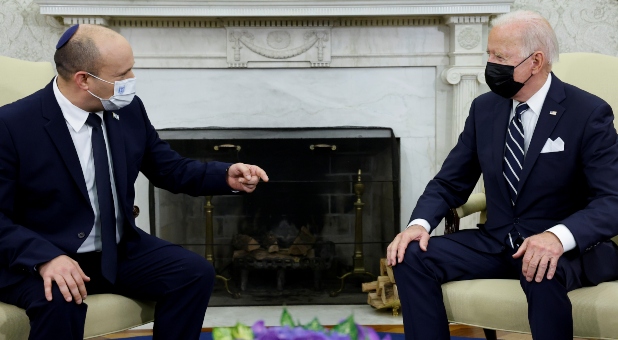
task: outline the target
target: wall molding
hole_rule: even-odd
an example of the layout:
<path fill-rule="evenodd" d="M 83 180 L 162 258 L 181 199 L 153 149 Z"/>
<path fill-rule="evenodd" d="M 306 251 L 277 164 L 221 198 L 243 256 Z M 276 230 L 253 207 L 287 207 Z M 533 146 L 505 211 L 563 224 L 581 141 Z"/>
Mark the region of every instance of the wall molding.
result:
<path fill-rule="evenodd" d="M 339 18 L 254 18 L 227 18 L 223 19 L 213 18 L 175 18 L 153 17 L 118 17 L 112 18 L 108 17 L 82 16 L 63 16 L 63 24 L 67 26 L 86 23 L 114 27 L 134 27 L 157 28 L 219 28 L 232 26 L 237 27 L 383 27 L 430 26 L 440 26 L 446 24 L 446 19 L 442 17 L 375 17 L 371 18 L 361 17 Z"/>

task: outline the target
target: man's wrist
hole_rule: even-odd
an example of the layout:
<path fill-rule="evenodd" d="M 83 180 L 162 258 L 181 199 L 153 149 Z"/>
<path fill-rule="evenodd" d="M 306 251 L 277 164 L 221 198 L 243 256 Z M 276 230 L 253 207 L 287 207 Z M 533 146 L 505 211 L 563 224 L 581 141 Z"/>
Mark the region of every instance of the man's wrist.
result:
<path fill-rule="evenodd" d="M 232 165 L 231 165 L 225 169 L 226 182 L 231 189 L 231 186 L 229 182 L 230 175 L 229 174 L 229 169 L 230 169 Z M 235 194 L 240 192 L 240 191 L 232 189 L 231 192 Z"/>
<path fill-rule="evenodd" d="M 567 227 L 563 224 L 559 224 L 545 231 L 549 232 L 556 236 L 561 243 L 565 252 L 572 250 L 576 247 L 576 242 L 573 235 Z"/>
<path fill-rule="evenodd" d="M 406 228 L 407 229 L 416 224 L 422 226 L 429 234 L 431 231 L 431 227 L 426 219 L 415 219 L 411 221 Z"/>

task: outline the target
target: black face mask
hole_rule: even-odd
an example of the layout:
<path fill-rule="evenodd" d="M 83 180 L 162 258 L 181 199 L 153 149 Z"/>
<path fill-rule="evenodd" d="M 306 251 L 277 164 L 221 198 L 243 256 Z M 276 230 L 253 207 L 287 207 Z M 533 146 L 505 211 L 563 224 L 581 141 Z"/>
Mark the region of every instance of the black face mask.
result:
<path fill-rule="evenodd" d="M 514 69 L 520 65 L 534 54 L 534 52 L 516 66 L 505 65 L 488 62 L 486 67 L 485 74 L 486 83 L 493 92 L 505 98 L 509 99 L 516 95 L 525 84 L 532 76 L 532 75 L 523 83 L 515 81 L 513 76 L 514 72 Z"/>

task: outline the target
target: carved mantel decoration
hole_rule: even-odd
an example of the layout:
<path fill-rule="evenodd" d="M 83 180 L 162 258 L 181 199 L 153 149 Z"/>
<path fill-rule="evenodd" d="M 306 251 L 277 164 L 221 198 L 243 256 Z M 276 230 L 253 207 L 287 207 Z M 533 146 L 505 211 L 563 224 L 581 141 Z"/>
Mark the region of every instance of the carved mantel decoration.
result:
<path fill-rule="evenodd" d="M 311 67 L 328 67 L 330 63 L 330 27 L 318 28 L 255 28 L 249 29 L 242 27 L 226 27 L 229 38 L 227 46 L 228 52 L 228 66 L 233 67 L 246 67 L 249 61 L 266 61 L 274 60 L 297 61 L 309 61 Z M 241 53 L 242 49 L 248 50 L 247 53 Z"/>

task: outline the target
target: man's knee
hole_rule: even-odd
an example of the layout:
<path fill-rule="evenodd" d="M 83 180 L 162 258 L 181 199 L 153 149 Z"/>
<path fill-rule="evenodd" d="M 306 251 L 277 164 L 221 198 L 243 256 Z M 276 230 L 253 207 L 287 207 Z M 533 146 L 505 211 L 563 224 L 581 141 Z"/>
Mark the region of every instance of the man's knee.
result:
<path fill-rule="evenodd" d="M 404 261 L 413 263 L 421 261 L 425 256 L 427 251 L 423 251 L 420 247 L 420 243 L 416 241 L 411 241 L 408 245 L 406 249 L 404 257 Z"/>
<path fill-rule="evenodd" d="M 214 285 L 215 277 L 215 270 L 212 264 L 204 258 L 188 250 L 187 253 L 181 261 L 181 265 L 183 268 L 182 275 L 185 282 L 194 282 L 201 285 L 212 286 Z"/>
<path fill-rule="evenodd" d="M 525 293 L 533 293 L 540 290 L 541 292 L 549 286 L 559 289 L 565 289 L 567 292 L 578 288 L 582 287 L 581 276 L 581 267 L 579 267 L 579 262 L 573 263 L 564 258 L 560 258 L 554 275 L 551 280 L 547 278 L 547 273 L 545 273 L 541 282 L 535 282 L 536 273 L 531 282 L 528 282 L 520 271 L 520 283 Z"/>
<path fill-rule="evenodd" d="M 409 243 L 406 249 L 402 263 L 394 266 L 393 269 L 395 275 L 398 275 L 398 272 L 404 271 L 408 272 L 410 269 L 410 267 L 414 268 L 418 267 L 422 263 L 425 252 L 419 247 L 419 242 L 414 241 Z"/>
<path fill-rule="evenodd" d="M 67 301 L 55 282 L 52 282 L 52 300 L 48 301 L 45 296 L 43 287 L 41 285 L 40 294 L 33 294 L 31 299 L 27 303 L 25 307 L 27 313 L 30 319 L 41 316 L 53 314 L 55 318 L 60 318 L 65 317 L 74 320 L 75 317 L 85 319 L 87 309 L 87 305 L 83 303 L 79 304 L 75 303 L 73 297 L 70 302 Z"/>

